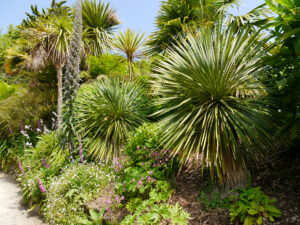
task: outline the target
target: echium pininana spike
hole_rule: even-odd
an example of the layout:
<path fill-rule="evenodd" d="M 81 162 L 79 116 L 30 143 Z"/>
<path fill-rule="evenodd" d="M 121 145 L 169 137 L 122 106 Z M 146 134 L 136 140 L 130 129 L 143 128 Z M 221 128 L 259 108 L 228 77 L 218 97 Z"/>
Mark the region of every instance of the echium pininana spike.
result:
<path fill-rule="evenodd" d="M 61 137 L 61 147 L 64 148 L 68 146 L 70 153 L 73 153 L 75 146 L 74 139 L 77 135 L 74 126 L 75 115 L 73 103 L 79 87 L 80 77 L 79 79 L 80 71 L 80 59 L 82 44 L 82 9 L 81 0 L 78 0 L 76 6 L 76 12 L 74 17 L 73 30 L 70 45 L 70 50 L 69 54 L 67 58 L 66 67 L 66 71 L 64 75 L 63 96 L 63 112 L 62 116 Z"/>

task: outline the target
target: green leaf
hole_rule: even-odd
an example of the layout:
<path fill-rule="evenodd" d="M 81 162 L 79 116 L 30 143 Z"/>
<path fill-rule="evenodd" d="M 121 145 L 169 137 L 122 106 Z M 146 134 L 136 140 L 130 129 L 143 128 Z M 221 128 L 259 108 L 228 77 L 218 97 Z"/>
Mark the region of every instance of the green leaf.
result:
<path fill-rule="evenodd" d="M 248 209 L 248 214 L 253 215 L 257 214 L 259 212 L 257 210 L 251 209 L 249 211 Z"/>

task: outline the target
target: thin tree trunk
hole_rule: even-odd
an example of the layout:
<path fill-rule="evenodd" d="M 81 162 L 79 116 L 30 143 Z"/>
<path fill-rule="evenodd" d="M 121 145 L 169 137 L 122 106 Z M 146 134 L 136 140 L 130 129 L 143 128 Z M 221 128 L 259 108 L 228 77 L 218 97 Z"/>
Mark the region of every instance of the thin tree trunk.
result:
<path fill-rule="evenodd" d="M 129 58 L 128 60 L 129 74 L 129 78 L 130 82 L 132 78 L 132 68 L 131 61 Z"/>
<path fill-rule="evenodd" d="M 58 88 L 58 94 L 57 103 L 58 101 L 57 108 L 57 120 L 58 118 L 57 128 L 59 128 L 61 127 L 62 119 L 62 107 L 63 101 L 62 97 L 63 99 L 62 90 L 62 74 L 63 66 L 58 66 L 57 68 L 57 72 Z"/>

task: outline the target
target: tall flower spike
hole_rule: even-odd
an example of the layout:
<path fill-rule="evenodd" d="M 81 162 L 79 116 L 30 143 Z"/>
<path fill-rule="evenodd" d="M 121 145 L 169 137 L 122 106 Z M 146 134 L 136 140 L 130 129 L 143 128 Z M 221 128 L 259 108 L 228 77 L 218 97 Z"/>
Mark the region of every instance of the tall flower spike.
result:
<path fill-rule="evenodd" d="M 80 72 L 80 65 L 82 42 L 82 5 L 81 0 L 78 0 L 76 6 L 76 11 L 74 19 L 73 29 L 73 33 L 71 38 L 70 47 L 70 51 L 67 59 L 66 66 L 66 71 L 64 75 L 63 98 L 63 110 L 61 132 L 61 147 L 64 148 L 67 146 L 71 154 L 75 148 L 74 138 L 77 134 L 74 128 L 75 113 L 74 110 L 73 100 L 75 97 L 80 84 L 79 85 L 80 80 L 79 76 Z"/>

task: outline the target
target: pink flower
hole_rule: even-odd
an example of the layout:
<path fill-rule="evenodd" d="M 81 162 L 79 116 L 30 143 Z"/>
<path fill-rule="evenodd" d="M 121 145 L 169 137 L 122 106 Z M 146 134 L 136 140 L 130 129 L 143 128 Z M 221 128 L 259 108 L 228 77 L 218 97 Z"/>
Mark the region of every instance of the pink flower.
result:
<path fill-rule="evenodd" d="M 141 162 L 141 166 L 144 166 L 144 164 L 145 163 Z"/>
<path fill-rule="evenodd" d="M 146 146 L 144 146 L 143 149 L 146 150 Z"/>
<path fill-rule="evenodd" d="M 142 180 L 145 178 L 142 176 L 141 179 Z"/>
<path fill-rule="evenodd" d="M 166 158 L 165 161 L 168 162 L 168 158 Z"/>
<path fill-rule="evenodd" d="M 162 160 L 160 160 L 159 163 L 162 164 Z"/>
<path fill-rule="evenodd" d="M 134 179 L 131 181 L 135 182 L 135 179 Z"/>
<path fill-rule="evenodd" d="M 125 185 L 123 181 L 122 186 L 124 186 Z"/>
<path fill-rule="evenodd" d="M 105 210 L 108 211 L 109 209 L 109 207 L 106 207 Z"/>
<path fill-rule="evenodd" d="M 18 166 L 21 173 L 24 173 L 21 162 L 18 158 Z"/>
<path fill-rule="evenodd" d="M 149 176 L 146 178 L 149 180 L 151 180 L 151 177 Z"/>
<path fill-rule="evenodd" d="M 154 162 L 153 167 L 156 167 L 156 164 Z"/>
<path fill-rule="evenodd" d="M 140 184 L 141 186 L 142 182 L 141 179 L 140 181 L 139 179 L 138 184 Z"/>
<path fill-rule="evenodd" d="M 152 175 L 153 173 L 153 171 L 150 171 L 149 174 Z"/>
<path fill-rule="evenodd" d="M 118 200 L 119 200 L 120 197 L 118 196 L 117 195 L 115 199 Z"/>
<path fill-rule="evenodd" d="M 157 181 L 153 178 L 152 181 L 153 182 Z"/>
<path fill-rule="evenodd" d="M 140 150 L 140 147 L 137 147 L 137 150 Z"/>
<path fill-rule="evenodd" d="M 45 193 L 45 186 L 44 188 L 43 184 L 39 178 L 38 179 L 39 186 L 41 193 Z"/>
<path fill-rule="evenodd" d="M 169 149 L 168 152 L 169 153 L 172 151 Z"/>
<path fill-rule="evenodd" d="M 121 168 L 123 168 L 123 165 L 121 164 L 118 166 Z"/>
<path fill-rule="evenodd" d="M 43 161 L 43 165 L 45 168 L 49 168 L 50 166 L 46 164 L 46 163 L 45 159 L 41 160 Z"/>
<path fill-rule="evenodd" d="M 126 188 L 123 188 L 123 192 L 127 191 L 126 190 Z"/>
<path fill-rule="evenodd" d="M 123 196 L 121 196 L 121 200 L 124 200 L 126 198 Z"/>

